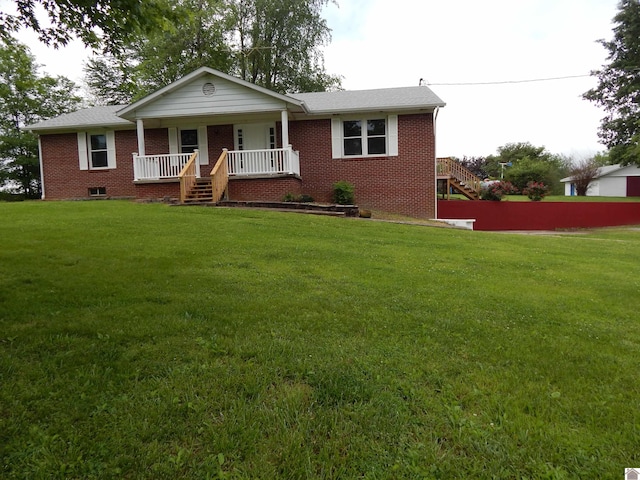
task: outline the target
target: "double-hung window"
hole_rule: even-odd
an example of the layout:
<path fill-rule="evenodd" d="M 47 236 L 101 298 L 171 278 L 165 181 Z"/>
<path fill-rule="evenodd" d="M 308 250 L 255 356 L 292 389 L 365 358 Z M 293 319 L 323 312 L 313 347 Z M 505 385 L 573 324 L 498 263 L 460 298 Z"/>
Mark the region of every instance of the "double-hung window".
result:
<path fill-rule="evenodd" d="M 91 132 L 83 132 L 77 132 L 79 166 L 80 170 L 103 170 L 116 168 L 116 156 L 115 135 L 115 131 Z"/>
<path fill-rule="evenodd" d="M 189 154 L 198 149 L 199 165 L 207 165 L 209 161 L 208 150 L 208 130 L 206 125 L 196 126 L 189 126 L 186 128 L 172 127 L 168 127 L 169 154 Z"/>
<path fill-rule="evenodd" d="M 397 156 L 397 116 L 393 115 L 386 117 L 378 117 L 355 119 L 351 118 L 343 119 L 336 118 L 332 119 L 332 146 L 333 158 L 367 157 L 378 156 Z"/>
<path fill-rule="evenodd" d="M 180 131 L 180 143 L 181 153 L 191 153 L 198 148 L 198 129 L 184 129 Z"/>
<path fill-rule="evenodd" d="M 108 167 L 108 151 L 106 134 L 91 134 L 89 143 L 90 149 L 90 165 L 91 169 L 106 168 Z"/>

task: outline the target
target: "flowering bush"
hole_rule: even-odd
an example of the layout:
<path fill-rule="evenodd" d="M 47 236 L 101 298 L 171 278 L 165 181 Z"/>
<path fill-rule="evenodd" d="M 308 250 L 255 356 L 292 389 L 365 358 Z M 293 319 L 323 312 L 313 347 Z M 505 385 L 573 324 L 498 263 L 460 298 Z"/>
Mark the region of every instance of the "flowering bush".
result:
<path fill-rule="evenodd" d="M 533 201 L 539 201 L 543 199 L 548 193 L 548 187 L 541 182 L 531 181 L 527 183 L 527 187 L 522 191 L 523 194 L 528 196 L 529 199 Z"/>
<path fill-rule="evenodd" d="M 505 195 L 509 194 L 513 194 L 518 192 L 517 188 L 510 182 L 499 181 L 501 182 L 493 182 L 482 186 L 480 193 L 480 198 L 483 200 L 500 201 Z"/>

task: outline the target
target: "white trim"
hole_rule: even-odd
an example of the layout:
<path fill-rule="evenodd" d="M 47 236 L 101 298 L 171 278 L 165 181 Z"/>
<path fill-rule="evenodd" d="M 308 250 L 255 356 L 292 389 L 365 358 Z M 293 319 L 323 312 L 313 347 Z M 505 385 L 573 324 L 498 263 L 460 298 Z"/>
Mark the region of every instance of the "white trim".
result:
<path fill-rule="evenodd" d="M 281 132 L 282 140 L 282 148 L 289 146 L 289 130 L 288 115 L 288 111 L 285 109 L 281 111 L 281 124 L 282 134 Z"/>
<path fill-rule="evenodd" d="M 342 123 L 341 119 L 337 117 L 333 117 L 331 120 L 331 131 L 332 153 L 332 159 L 338 159 L 342 158 Z"/>
<path fill-rule="evenodd" d="M 83 131 L 81 132 L 77 132 L 78 155 L 79 159 L 79 170 L 89 170 L 88 146 L 87 143 L 87 133 Z"/>
<path fill-rule="evenodd" d="M 107 168 L 111 169 L 115 169 L 117 167 L 116 160 L 116 153 L 115 134 L 116 133 L 112 130 L 105 132 L 107 147 Z"/>
<path fill-rule="evenodd" d="M 285 95 L 274 92 L 265 88 L 226 74 L 208 67 L 202 67 L 176 81 L 127 106 L 116 112 L 116 115 L 122 118 L 130 118 L 134 116 L 137 110 L 148 104 L 149 104 L 188 83 L 198 78 L 209 74 L 263 94 L 283 102 L 287 105 L 297 106 L 306 112 L 307 109 L 303 101 L 290 96 Z"/>
<path fill-rule="evenodd" d="M 332 155 L 333 159 L 373 158 L 380 157 L 394 157 L 398 156 L 398 114 L 384 115 L 369 114 L 365 116 L 355 116 L 351 115 L 342 117 L 331 117 L 331 133 Z M 367 140 L 366 129 L 367 121 L 383 119 L 385 122 L 385 153 L 381 154 L 372 154 L 364 153 L 357 155 L 346 155 L 344 152 L 344 134 L 343 125 L 345 121 L 362 121 L 362 134 L 360 138 L 362 139 L 362 150 L 366 153 L 367 145 Z"/>
<path fill-rule="evenodd" d="M 387 156 L 398 156 L 398 115 L 389 115 L 387 121 Z"/>
<path fill-rule="evenodd" d="M 41 199 L 44 200 L 45 198 L 44 174 L 43 160 L 41 138 L 42 137 L 38 136 L 38 142 L 39 160 L 40 170 L 41 192 Z"/>
<path fill-rule="evenodd" d="M 178 135 L 178 131 L 177 127 L 169 127 L 168 130 L 169 154 L 178 154 L 179 152 Z"/>
<path fill-rule="evenodd" d="M 144 123 L 142 119 L 138 119 L 136 123 L 137 134 L 138 148 L 138 152 L 141 156 L 145 156 L 145 142 L 144 127 Z"/>
<path fill-rule="evenodd" d="M 208 148 L 207 125 L 197 127 L 198 137 L 199 165 L 207 165 L 209 162 Z"/>

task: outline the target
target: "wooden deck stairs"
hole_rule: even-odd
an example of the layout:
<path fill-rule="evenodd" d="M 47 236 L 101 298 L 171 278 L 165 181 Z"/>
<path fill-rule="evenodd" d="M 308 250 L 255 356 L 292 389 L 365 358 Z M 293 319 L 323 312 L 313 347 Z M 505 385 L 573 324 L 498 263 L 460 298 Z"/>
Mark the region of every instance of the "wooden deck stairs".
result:
<path fill-rule="evenodd" d="M 478 200 L 480 195 L 481 183 L 481 179 L 474 174 L 455 160 L 451 158 L 437 158 L 437 179 L 439 183 L 442 182 L 446 185 L 447 200 L 452 187 L 471 200 Z"/>
<path fill-rule="evenodd" d="M 197 149 L 179 174 L 180 184 L 180 204 L 215 204 L 219 202 L 227 196 L 228 180 L 227 151 L 225 148 L 212 169 L 209 177 L 200 177 L 197 163 L 198 159 L 198 153 Z"/>
<path fill-rule="evenodd" d="M 183 203 L 209 203 L 214 202 L 212 181 L 210 177 L 205 177 L 201 178 L 197 178 L 195 182 L 187 192 Z"/>

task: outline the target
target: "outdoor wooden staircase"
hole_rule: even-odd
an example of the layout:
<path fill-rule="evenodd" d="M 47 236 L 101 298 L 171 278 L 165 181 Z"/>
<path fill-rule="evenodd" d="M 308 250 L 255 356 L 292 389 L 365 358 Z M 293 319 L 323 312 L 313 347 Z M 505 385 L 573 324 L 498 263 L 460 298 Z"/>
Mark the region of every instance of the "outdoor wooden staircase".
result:
<path fill-rule="evenodd" d="M 446 186 L 447 198 L 449 198 L 449 193 L 452 187 L 471 200 L 479 200 L 481 185 L 481 179 L 474 174 L 455 160 L 451 158 L 437 158 L 437 176 L 438 182 L 442 181 Z"/>
<path fill-rule="evenodd" d="M 197 178 L 195 182 L 187 192 L 184 199 L 184 203 L 188 204 L 197 203 L 209 203 L 214 202 L 212 181 L 210 177 L 206 177 L 202 178 Z"/>
<path fill-rule="evenodd" d="M 225 148 L 212 169 L 209 177 L 200 177 L 198 163 L 198 151 L 196 150 L 191 158 L 179 174 L 180 184 L 180 204 L 191 204 L 216 203 L 227 196 L 228 180 L 227 151 Z"/>

